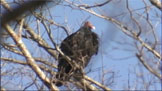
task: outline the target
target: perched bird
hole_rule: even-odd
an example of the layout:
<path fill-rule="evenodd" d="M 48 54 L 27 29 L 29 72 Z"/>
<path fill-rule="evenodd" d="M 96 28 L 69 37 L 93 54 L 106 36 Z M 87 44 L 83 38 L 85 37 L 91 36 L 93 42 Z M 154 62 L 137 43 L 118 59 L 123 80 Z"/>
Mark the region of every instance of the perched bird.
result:
<path fill-rule="evenodd" d="M 88 20 L 78 31 L 72 34 L 66 38 L 65 38 L 61 44 L 60 48 L 63 53 L 67 56 L 71 58 L 71 60 L 76 62 L 81 68 L 85 68 L 89 62 L 91 58 L 94 54 L 97 54 L 98 50 L 99 43 L 97 34 L 92 31 L 92 29 L 96 29 L 95 28 Z M 81 71 L 82 73 L 81 69 L 76 68 L 75 70 L 75 65 L 70 64 L 61 54 L 59 54 L 58 59 L 58 73 L 56 74 L 56 78 L 60 81 L 56 82 L 57 87 L 58 86 L 62 86 L 62 85 L 64 81 L 68 81 L 70 78 L 70 77 L 78 73 L 82 74 Z M 73 75 L 71 75 L 72 73 Z"/>

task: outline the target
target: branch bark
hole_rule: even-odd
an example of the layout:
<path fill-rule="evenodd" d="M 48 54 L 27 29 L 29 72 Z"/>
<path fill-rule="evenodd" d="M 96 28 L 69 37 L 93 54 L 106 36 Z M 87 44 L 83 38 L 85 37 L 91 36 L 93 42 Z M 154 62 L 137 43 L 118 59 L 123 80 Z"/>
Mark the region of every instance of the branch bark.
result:
<path fill-rule="evenodd" d="M 162 2 L 159 0 L 150 0 L 151 3 L 156 7 L 161 10 L 162 10 Z"/>
<path fill-rule="evenodd" d="M 47 87 L 52 90 L 60 90 L 54 85 L 52 84 L 54 83 L 51 83 L 49 78 L 45 75 L 43 71 L 41 71 L 41 70 L 38 65 L 37 65 L 35 61 L 27 49 L 23 42 L 16 34 L 8 24 L 5 24 L 4 27 L 9 34 L 10 34 L 12 38 L 15 42 L 19 48 L 22 52 L 27 61 L 28 64 L 32 69 L 38 76 Z"/>
<path fill-rule="evenodd" d="M 141 54 L 136 54 L 136 56 L 144 66 L 147 70 L 148 68 L 148 72 L 149 71 L 153 74 L 160 79 L 162 79 L 162 78 L 161 74 L 160 74 L 146 63 Z"/>
<path fill-rule="evenodd" d="M 108 16 L 101 15 L 97 13 L 92 10 L 87 9 L 83 7 L 79 7 L 79 5 L 71 2 L 69 0 L 65 0 L 66 2 L 74 6 L 79 8 L 80 9 L 92 14 L 96 16 L 104 19 L 110 21 L 116 25 L 117 27 L 121 29 L 123 33 L 124 33 L 132 38 L 133 38 L 140 42 L 142 46 L 143 46 L 154 55 L 158 58 L 161 59 L 161 57 L 160 53 L 159 53 L 150 46 L 143 41 L 141 37 L 139 37 L 137 33 L 133 32 L 134 30 L 131 29 L 120 22 Z"/>
<path fill-rule="evenodd" d="M 107 91 L 111 91 L 111 89 L 107 87 L 96 81 L 95 81 L 89 77 L 88 76 L 84 76 L 84 77 L 87 81 L 91 82 L 96 85 L 103 89 L 103 90 Z"/>

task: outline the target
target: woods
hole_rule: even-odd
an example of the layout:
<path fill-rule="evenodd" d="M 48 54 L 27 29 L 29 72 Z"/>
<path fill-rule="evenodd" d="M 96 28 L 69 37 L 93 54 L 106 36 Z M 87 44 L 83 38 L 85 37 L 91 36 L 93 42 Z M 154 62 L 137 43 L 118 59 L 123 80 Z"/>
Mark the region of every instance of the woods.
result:
<path fill-rule="evenodd" d="M 93 0 L 88 1 L 84 0 L 80 0 L 76 1 L 72 0 L 44 0 L 40 1 L 10 0 L 12 1 L 5 0 L 1 0 L 1 28 L 0 32 L 1 54 L 1 89 L 8 90 L 89 90 L 153 90 L 161 90 L 161 16 L 162 6 L 160 0 Z M 91 30 L 98 35 L 98 40 L 99 42 L 97 55 L 93 55 L 89 60 L 89 64 L 83 69 L 80 65 L 75 64 L 72 66 L 77 66 L 82 68 L 83 73 L 82 79 L 78 81 L 72 77 L 68 78 L 61 87 L 56 86 L 54 82 L 58 80 L 56 76 L 58 72 L 59 56 L 60 55 L 67 60 L 71 60 L 72 56 L 68 55 L 60 48 L 62 41 L 82 27 L 86 21 L 90 21 L 96 28 L 96 30 Z M 91 47 L 88 47 L 89 50 Z"/>

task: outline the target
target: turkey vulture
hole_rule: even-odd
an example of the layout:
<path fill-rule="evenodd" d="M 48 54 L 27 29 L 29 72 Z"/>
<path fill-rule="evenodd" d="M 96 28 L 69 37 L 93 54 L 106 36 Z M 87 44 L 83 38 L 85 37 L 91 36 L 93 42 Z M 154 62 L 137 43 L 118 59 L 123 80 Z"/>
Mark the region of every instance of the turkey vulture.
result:
<path fill-rule="evenodd" d="M 89 62 L 91 57 L 95 54 L 97 54 L 98 50 L 99 43 L 97 34 L 91 31 L 92 29 L 96 29 L 95 28 L 88 20 L 78 31 L 72 34 L 66 38 L 65 38 L 61 44 L 60 48 L 63 53 L 67 56 L 70 57 L 71 61 L 75 61 L 81 68 L 85 68 Z M 79 75 L 83 73 L 82 70 L 74 67 L 75 65 L 70 64 L 61 54 L 59 54 L 58 59 L 58 74 L 57 72 L 56 77 L 59 81 L 56 82 L 57 87 L 58 86 L 62 86 L 63 81 L 66 81 L 70 79 L 71 74 L 76 75 L 77 73 L 81 73 Z"/>

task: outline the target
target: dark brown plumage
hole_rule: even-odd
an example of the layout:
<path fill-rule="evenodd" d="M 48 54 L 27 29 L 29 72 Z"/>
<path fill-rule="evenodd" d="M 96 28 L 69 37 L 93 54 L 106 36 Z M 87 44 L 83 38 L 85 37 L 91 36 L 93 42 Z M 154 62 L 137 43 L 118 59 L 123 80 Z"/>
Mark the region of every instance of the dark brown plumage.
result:
<path fill-rule="evenodd" d="M 83 26 L 76 32 L 64 39 L 62 43 L 61 44 L 60 48 L 61 50 L 65 55 L 70 57 L 72 61 L 75 61 L 81 68 L 85 68 L 89 62 L 91 58 L 94 54 L 97 54 L 98 50 L 99 43 L 98 40 L 98 35 L 90 30 L 95 28 L 89 21 L 85 22 L 84 26 Z M 69 62 L 64 58 L 63 58 L 61 54 L 60 54 L 58 58 L 59 61 L 58 66 L 58 72 L 56 76 L 57 79 L 59 80 L 61 80 L 56 83 L 57 86 L 61 86 L 63 81 L 66 81 L 70 79 L 71 74 L 75 74 L 74 75 L 78 73 L 82 74 L 81 71 L 82 73 L 81 69 L 73 69 L 74 67 L 74 65 L 69 64 Z"/>

